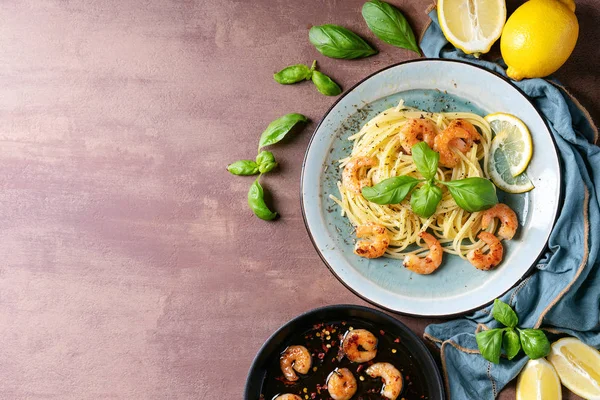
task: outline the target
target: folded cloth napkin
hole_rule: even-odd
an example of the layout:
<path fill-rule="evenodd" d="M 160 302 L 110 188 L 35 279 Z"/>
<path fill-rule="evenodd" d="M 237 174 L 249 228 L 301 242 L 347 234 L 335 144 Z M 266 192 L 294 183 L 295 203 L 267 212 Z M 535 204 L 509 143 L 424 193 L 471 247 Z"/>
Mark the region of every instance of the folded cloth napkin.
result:
<path fill-rule="evenodd" d="M 547 122 L 556 142 L 562 165 L 564 202 L 549 240 L 547 250 L 536 266 L 535 272 L 500 298 L 512 306 L 518 314 L 520 327 L 545 329 L 551 338 L 553 334 L 564 334 L 576 337 L 596 348 L 600 348 L 600 200 L 600 149 L 597 145 L 598 131 L 586 110 L 557 82 L 541 79 L 526 79 L 515 84 L 532 100 Z M 498 365 L 486 361 L 479 353 L 474 334 L 482 329 L 501 327 L 491 316 L 491 305 L 471 315 L 427 327 L 424 336 L 439 346 L 448 395 L 451 400 L 472 399 L 494 399 L 502 388 L 518 374 L 528 360 L 522 351 L 512 362 L 503 357 Z M 506 77 L 504 68 L 498 63 L 480 60 L 465 54 L 448 43 L 439 27 L 436 13 L 434 9 L 430 14 L 432 22 L 423 35 L 421 47 L 426 57 L 458 59 L 483 66 Z"/>

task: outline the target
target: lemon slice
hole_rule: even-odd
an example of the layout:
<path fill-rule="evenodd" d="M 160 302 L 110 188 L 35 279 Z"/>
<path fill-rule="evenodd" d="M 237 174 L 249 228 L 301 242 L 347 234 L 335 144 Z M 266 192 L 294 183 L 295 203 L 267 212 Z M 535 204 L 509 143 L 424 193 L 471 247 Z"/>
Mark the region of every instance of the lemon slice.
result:
<path fill-rule="evenodd" d="M 497 187 L 508 193 L 523 193 L 531 190 L 534 188 L 533 184 L 525 173 L 523 173 L 514 177 L 511 172 L 510 167 L 511 165 L 505 152 L 498 144 L 504 140 L 504 136 L 508 136 L 508 132 L 502 132 L 493 139 L 490 151 L 490 156 L 488 164 L 488 170 L 490 178 Z"/>
<path fill-rule="evenodd" d="M 506 19 L 506 7 L 505 0 L 438 0 L 437 10 L 440 26 L 446 38 L 456 47 L 469 54 L 487 53 L 493 44 L 501 35 Z"/>
<path fill-rule="evenodd" d="M 530 360 L 523 369 L 520 374 L 517 381 L 516 396 L 516 400 L 562 400 L 561 382 L 555 370 L 551 364 L 543 358 L 535 360 Z"/>
<path fill-rule="evenodd" d="M 550 353 L 548 358 L 555 368 L 564 386 L 565 386 L 577 395 L 586 399 L 600 399 L 600 352 L 582 342 L 575 338 L 563 338 L 552 344 Z"/>
<path fill-rule="evenodd" d="M 484 118 L 490 125 L 495 137 L 492 143 L 492 147 L 496 146 L 502 148 L 506 156 L 509 163 L 512 176 L 516 176 L 525 171 L 532 157 L 533 148 L 531 135 L 526 125 L 518 118 L 510 114 L 502 113 L 493 113 Z M 508 135 L 499 135 L 505 131 Z"/>

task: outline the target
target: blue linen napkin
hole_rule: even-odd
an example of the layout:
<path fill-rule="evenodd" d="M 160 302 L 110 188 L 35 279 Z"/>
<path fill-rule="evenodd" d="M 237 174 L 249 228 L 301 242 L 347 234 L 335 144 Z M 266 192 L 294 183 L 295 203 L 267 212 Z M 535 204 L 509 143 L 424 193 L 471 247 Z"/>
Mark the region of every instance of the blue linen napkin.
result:
<path fill-rule="evenodd" d="M 576 337 L 596 348 L 600 348 L 600 198 L 600 149 L 597 145 L 598 131 L 587 112 L 558 82 L 541 79 L 527 79 L 513 84 L 525 92 L 545 118 L 555 139 L 562 164 L 564 201 L 548 244 L 548 249 L 536 266 L 535 272 L 503 296 L 501 300 L 510 304 L 519 315 L 519 327 L 542 328 L 551 334 L 564 334 Z M 443 369 L 448 395 L 451 400 L 474 399 L 481 400 L 494 399 L 502 388 L 518 374 L 528 360 L 522 351 L 512 362 L 503 357 L 498 365 L 486 361 L 479 353 L 474 334 L 485 328 L 501 327 L 491 316 L 491 305 L 471 315 L 427 327 L 424 336 L 440 348 Z M 432 22 L 423 35 L 421 47 L 426 57 L 458 59 L 482 66 L 506 76 L 501 60 L 497 63 L 479 60 L 456 49 L 447 41 L 439 27 L 435 9 L 429 13 Z"/>

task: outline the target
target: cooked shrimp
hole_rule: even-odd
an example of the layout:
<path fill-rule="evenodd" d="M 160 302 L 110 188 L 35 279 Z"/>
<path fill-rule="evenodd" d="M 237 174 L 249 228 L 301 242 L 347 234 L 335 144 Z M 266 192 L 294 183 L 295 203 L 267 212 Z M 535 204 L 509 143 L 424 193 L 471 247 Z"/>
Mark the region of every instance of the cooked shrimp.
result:
<path fill-rule="evenodd" d="M 410 254 L 406 256 L 403 264 L 408 269 L 419 274 L 431 274 L 440 266 L 443 256 L 443 250 L 438 240 L 432 235 L 426 232 L 421 232 L 419 235 L 425 242 L 429 248 L 430 252 L 425 258 L 421 258 L 414 254 Z"/>
<path fill-rule="evenodd" d="M 467 254 L 467 258 L 477 269 L 484 270 L 488 270 L 498 265 L 502 261 L 503 255 L 503 247 L 499 239 L 491 233 L 483 231 L 479 233 L 478 238 L 485 242 L 490 248 L 489 252 L 485 255 L 481 249 L 472 250 Z"/>
<path fill-rule="evenodd" d="M 310 353 L 306 347 L 298 345 L 294 345 L 286 348 L 280 357 L 280 366 L 286 380 L 291 381 L 295 381 L 299 379 L 295 371 L 304 374 L 308 373 L 312 363 L 312 359 Z"/>
<path fill-rule="evenodd" d="M 395 400 L 401 393 L 403 386 L 402 373 L 391 364 L 381 362 L 383 363 L 376 363 L 367 368 L 366 373 L 372 377 L 380 377 L 384 380 L 384 385 L 380 394 L 391 400 Z"/>
<path fill-rule="evenodd" d="M 434 144 L 434 150 L 440 154 L 440 164 L 449 168 L 454 168 L 460 160 L 458 156 L 453 152 L 452 148 L 455 148 L 463 153 L 465 153 L 470 150 L 474 142 L 479 142 L 481 137 L 473 125 L 465 120 L 458 119 L 451 122 L 440 134 L 435 137 Z"/>
<path fill-rule="evenodd" d="M 499 218 L 501 222 L 501 226 L 497 232 L 500 239 L 510 240 L 515 235 L 518 224 L 517 216 L 513 210 L 505 204 L 500 203 L 487 210 L 483 211 L 482 216 L 481 225 L 485 230 L 491 224 L 494 218 Z"/>
<path fill-rule="evenodd" d="M 342 345 L 342 349 L 346 357 L 352 362 L 361 363 L 372 360 L 376 356 L 377 350 L 377 339 L 370 331 L 363 329 L 356 329 L 349 331 L 345 334 Z"/>
<path fill-rule="evenodd" d="M 437 128 L 429 119 L 416 119 L 410 119 L 408 123 L 405 125 L 400 133 L 401 140 L 401 144 L 406 154 L 411 154 L 412 146 L 424 140 L 432 149 L 434 145 L 434 140 L 437 134 Z"/>
<path fill-rule="evenodd" d="M 283 394 L 274 398 L 273 400 L 302 400 L 302 398 L 300 396 L 292 394 Z"/>
<path fill-rule="evenodd" d="M 357 238 L 367 238 L 364 240 L 358 241 L 355 246 L 354 253 L 359 256 L 367 258 L 377 258 L 383 256 L 389 245 L 390 239 L 386 228 L 378 224 L 371 222 L 356 227 L 356 232 Z"/>
<path fill-rule="evenodd" d="M 350 160 L 345 167 L 342 174 L 342 184 L 349 190 L 360 195 L 363 187 L 371 185 L 371 181 L 366 174 L 366 169 L 375 166 L 378 161 L 372 157 L 358 157 Z"/>
<path fill-rule="evenodd" d="M 357 383 L 355 378 L 350 370 L 346 368 L 337 368 L 331 372 L 327 379 L 327 389 L 331 397 L 335 400 L 348 400 L 357 392 Z"/>

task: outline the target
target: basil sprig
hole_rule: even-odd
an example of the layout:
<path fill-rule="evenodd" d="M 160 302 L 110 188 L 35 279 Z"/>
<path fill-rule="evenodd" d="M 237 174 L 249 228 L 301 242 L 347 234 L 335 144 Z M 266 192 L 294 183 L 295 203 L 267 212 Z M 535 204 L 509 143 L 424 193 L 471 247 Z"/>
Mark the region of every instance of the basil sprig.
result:
<path fill-rule="evenodd" d="M 487 209 L 498 203 L 495 187 L 492 182 L 486 179 L 478 177 L 472 177 L 464 179 L 451 181 L 439 181 L 439 183 L 445 185 L 456 202 L 458 206 L 469 212 L 475 212 Z"/>
<path fill-rule="evenodd" d="M 379 0 L 372 0 L 365 3 L 362 8 L 362 15 L 370 30 L 381 40 L 394 46 L 411 50 L 421 55 L 413 32 L 408 22 L 404 16 L 398 9 L 387 3 Z"/>
<path fill-rule="evenodd" d="M 271 171 L 278 165 L 272 152 L 264 150 L 260 151 L 262 147 L 274 144 L 282 140 L 292 129 L 297 123 L 309 121 L 303 114 L 292 113 L 283 116 L 270 123 L 266 130 L 262 134 L 259 141 L 259 151 L 255 160 L 239 160 L 227 166 L 228 171 L 235 175 L 254 175 L 260 173 L 259 177 L 252 183 L 248 192 L 247 199 L 249 207 L 258 218 L 265 220 L 272 220 L 276 218 L 278 214 L 270 210 L 265 201 L 264 196 L 264 190 L 258 181 L 262 175 Z"/>
<path fill-rule="evenodd" d="M 434 178 L 437 172 L 438 165 L 440 156 L 438 152 L 433 151 L 426 142 L 420 142 L 411 147 L 411 152 L 413 160 L 418 170 L 423 176 L 425 179 L 430 180 Z"/>
<path fill-rule="evenodd" d="M 341 26 L 330 24 L 324 24 L 326 25 L 314 26 L 309 30 L 309 40 L 321 54 L 331 58 L 348 59 L 364 58 L 379 53 L 358 35 L 348 29 Z"/>
<path fill-rule="evenodd" d="M 254 175 L 259 173 L 259 166 L 256 161 L 248 160 L 239 160 L 227 166 L 227 170 L 231 173 L 235 175 L 245 176 Z"/>
<path fill-rule="evenodd" d="M 310 79 L 312 74 L 312 70 L 307 66 L 303 64 L 297 64 L 286 67 L 273 75 L 274 80 L 281 84 L 287 85 L 296 83 L 301 81 Z"/>
<path fill-rule="evenodd" d="M 512 360 L 519 353 L 522 346 L 526 355 L 531 359 L 537 359 L 546 356 L 550 350 L 550 344 L 544 332 L 538 329 L 521 329 L 517 328 L 518 318 L 513 309 L 507 304 L 496 298 L 493 305 L 492 314 L 495 320 L 505 326 L 505 328 L 499 328 L 483 331 L 476 334 L 476 340 L 481 355 L 487 360 L 498 365 L 503 347 L 508 360 Z"/>
<path fill-rule="evenodd" d="M 255 215 L 261 219 L 266 220 L 272 220 L 277 217 L 277 213 L 270 210 L 266 204 L 264 198 L 264 191 L 257 178 L 250 187 L 248 194 L 248 204 L 251 209 Z"/>
<path fill-rule="evenodd" d="M 427 182 L 424 186 L 414 192 L 411 196 L 411 200 L 410 202 L 412 210 L 418 215 L 425 218 L 428 218 L 435 213 L 437 206 L 442 198 L 442 190 L 431 182 Z"/>
<path fill-rule="evenodd" d="M 420 142 L 411 147 L 411 152 L 415 166 L 424 179 L 420 180 L 407 176 L 389 178 L 372 187 L 366 187 L 362 189 L 363 197 L 367 200 L 381 205 L 400 203 L 415 187 L 419 182 L 426 181 L 424 185 L 412 193 L 410 202 L 413 212 L 421 217 L 428 218 L 435 213 L 436 209 L 442 198 L 442 189 L 435 184 L 445 185 L 458 206 L 470 212 L 480 211 L 489 208 L 498 203 L 494 185 L 487 179 L 475 177 L 451 181 L 440 181 L 435 179 L 439 161 L 439 153 L 432 150 L 426 142 Z"/>
<path fill-rule="evenodd" d="M 287 67 L 274 74 L 274 80 L 281 84 L 292 84 L 300 82 L 304 80 L 311 80 L 319 92 L 327 96 L 338 96 L 342 91 L 339 85 L 328 76 L 320 71 L 316 70 L 316 60 L 314 60 L 311 67 L 302 64 L 298 64 Z"/>
<path fill-rule="evenodd" d="M 308 120 L 304 115 L 296 113 L 289 113 L 271 122 L 261 136 L 259 142 L 259 149 L 276 143 L 282 140 L 292 129 L 297 124 L 303 122 L 307 122 Z"/>
<path fill-rule="evenodd" d="M 362 190 L 363 197 L 369 201 L 382 205 L 389 204 L 396 204 L 401 203 L 413 188 L 420 182 L 418 179 L 408 176 L 400 176 L 386 179 L 371 187 L 364 187 Z"/>

